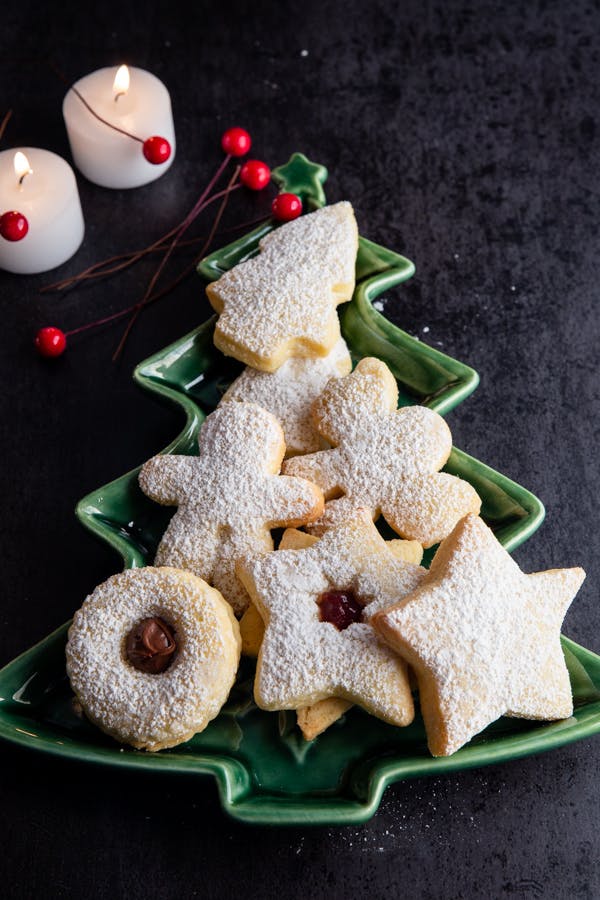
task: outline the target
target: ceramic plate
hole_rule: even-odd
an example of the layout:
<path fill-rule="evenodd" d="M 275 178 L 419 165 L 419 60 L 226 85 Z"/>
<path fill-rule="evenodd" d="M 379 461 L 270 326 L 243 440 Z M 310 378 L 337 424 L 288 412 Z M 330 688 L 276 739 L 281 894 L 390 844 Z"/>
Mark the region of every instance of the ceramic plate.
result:
<path fill-rule="evenodd" d="M 189 743 L 154 755 L 121 747 L 75 714 L 63 663 L 68 623 L 0 671 L 0 736 L 13 742 L 79 760 L 157 771 L 215 775 L 224 809 L 237 819 L 257 823 L 345 824 L 363 822 L 375 813 L 384 788 L 392 781 L 497 762 L 550 749 L 600 730 L 600 658 L 564 638 L 563 645 L 575 697 L 575 714 L 568 720 L 544 725 L 504 717 L 448 759 L 433 759 L 428 753 L 420 715 L 407 729 L 394 728 L 354 708 L 314 742 L 306 743 L 296 728 L 294 713 L 268 713 L 257 709 L 252 700 L 253 662 L 243 659 L 237 682 L 221 715 Z M 422 403 L 444 414 L 476 388 L 478 375 L 470 368 L 415 340 L 384 319 L 372 306 L 373 299 L 411 276 L 415 268 L 407 259 L 361 237 L 357 265 L 357 287 L 352 301 L 341 309 L 342 330 L 355 359 L 371 354 L 385 360 L 397 377 L 401 403 Z M 165 452 L 194 454 L 199 426 L 241 367 L 217 352 L 212 344 L 213 319 L 138 366 L 134 377 L 146 389 L 182 408 L 186 418 L 184 428 Z M 172 512 L 149 501 L 138 488 L 136 469 L 82 499 L 77 511 L 82 523 L 120 553 L 127 568 L 151 563 L 154 550 Z M 528 490 L 455 448 L 445 469 L 470 481 L 483 499 L 482 514 L 507 549 L 514 549 L 535 531 L 543 519 L 543 506 Z M 283 189 L 301 194 L 307 208 L 323 205 L 324 169 L 298 154 L 273 174 Z M 255 252 L 259 238 L 273 226 L 268 223 L 204 260 L 199 271 L 208 280 Z"/>

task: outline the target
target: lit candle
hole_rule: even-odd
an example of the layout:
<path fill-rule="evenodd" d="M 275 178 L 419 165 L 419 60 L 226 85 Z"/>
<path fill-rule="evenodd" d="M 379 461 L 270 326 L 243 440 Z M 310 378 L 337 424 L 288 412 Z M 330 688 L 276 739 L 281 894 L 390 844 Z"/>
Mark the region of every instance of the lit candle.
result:
<path fill-rule="evenodd" d="M 66 95 L 63 102 L 63 114 L 76 167 L 91 181 L 104 187 L 115 188 L 133 188 L 150 182 L 161 176 L 172 164 L 175 151 L 175 137 L 169 92 L 161 81 L 146 70 L 122 66 L 115 72 L 115 68 L 102 68 L 80 79 Z M 170 155 L 163 162 L 156 159 L 151 163 L 145 155 L 149 138 L 157 140 L 156 135 L 170 144 Z M 130 135 L 123 134 L 96 118 L 90 108 L 95 114 Z M 75 91 L 89 104 L 89 109 Z"/>
<path fill-rule="evenodd" d="M 23 151 L 6 150 L 0 153 L 0 268 L 13 273 L 34 274 L 55 268 L 71 257 L 81 245 L 84 233 L 84 222 L 74 173 L 66 161 L 50 151 L 25 147 Z"/>

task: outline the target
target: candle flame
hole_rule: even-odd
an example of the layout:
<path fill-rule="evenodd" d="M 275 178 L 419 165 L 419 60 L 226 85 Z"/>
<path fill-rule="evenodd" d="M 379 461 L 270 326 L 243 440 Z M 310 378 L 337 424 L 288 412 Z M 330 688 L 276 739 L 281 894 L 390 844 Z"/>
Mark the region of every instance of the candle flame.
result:
<path fill-rule="evenodd" d="M 125 65 L 121 65 L 117 70 L 113 84 L 113 91 L 115 95 L 115 99 L 119 96 L 127 93 L 130 82 L 130 77 L 128 67 Z"/>
<path fill-rule="evenodd" d="M 15 174 L 19 182 L 21 184 L 26 175 L 32 174 L 33 171 L 25 154 L 21 151 L 17 151 L 14 158 L 14 166 Z"/>

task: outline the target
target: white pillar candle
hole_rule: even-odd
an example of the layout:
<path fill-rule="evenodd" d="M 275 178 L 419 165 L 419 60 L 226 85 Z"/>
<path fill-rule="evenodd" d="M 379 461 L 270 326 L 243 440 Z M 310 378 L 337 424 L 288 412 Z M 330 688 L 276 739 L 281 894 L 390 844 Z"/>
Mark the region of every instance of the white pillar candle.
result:
<path fill-rule="evenodd" d="M 144 141 L 153 135 L 165 138 L 171 146 L 171 154 L 165 162 L 158 164 L 149 163 L 143 154 L 142 143 L 115 130 L 97 119 L 71 89 L 63 100 L 63 114 L 75 165 L 91 181 L 103 187 L 116 188 L 133 188 L 150 182 L 160 177 L 172 164 L 175 153 L 175 135 L 169 94 L 163 83 L 148 71 L 132 67 L 129 71 L 130 81 L 127 88 L 115 82 L 116 68 L 102 68 L 80 79 L 74 86 L 98 116 Z"/>
<path fill-rule="evenodd" d="M 84 223 L 76 181 L 73 171 L 66 161 L 50 151 L 34 148 L 22 148 L 26 158 L 23 169 L 15 168 L 16 150 L 0 151 L 0 215 L 14 210 L 26 217 L 28 224 L 28 231 L 23 239 L 13 242 L 0 236 L 0 269 L 19 274 L 35 274 L 55 268 L 71 257 L 80 246 L 84 235 Z"/>

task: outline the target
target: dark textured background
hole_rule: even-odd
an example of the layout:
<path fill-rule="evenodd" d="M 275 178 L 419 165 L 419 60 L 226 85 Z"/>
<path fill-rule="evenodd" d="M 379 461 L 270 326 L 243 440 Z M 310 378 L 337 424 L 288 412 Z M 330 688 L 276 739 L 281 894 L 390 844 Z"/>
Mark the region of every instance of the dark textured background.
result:
<path fill-rule="evenodd" d="M 220 160 L 219 137 L 225 126 L 242 123 L 254 136 L 253 155 L 278 165 L 296 149 L 329 166 L 328 198 L 352 200 L 362 234 L 404 253 L 418 265 L 412 283 L 391 293 L 385 311 L 398 325 L 478 369 L 482 381 L 477 393 L 449 416 L 456 444 L 537 493 L 547 504 L 547 520 L 538 533 L 514 554 L 525 571 L 580 563 L 589 576 L 566 619 L 565 633 L 597 652 L 600 648 L 598 517 L 598 368 L 599 56 L 600 5 L 596 2 L 467 3 L 455 2 L 199 2 L 192 6 L 130 0 L 117 12 L 107 4 L 21 2 L 3 6 L 0 40 L 1 108 L 15 111 L 1 147 L 40 145 L 70 158 L 60 110 L 64 89 L 43 62 L 50 55 L 72 81 L 95 68 L 127 61 L 158 74 L 171 90 L 178 141 L 177 161 L 161 181 L 132 192 L 107 191 L 78 179 L 87 228 L 84 246 L 56 275 L 69 275 L 118 250 L 146 244 L 183 216 Z M 437 779 L 400 783 L 387 790 L 376 818 L 363 827 L 276 830 L 239 826 L 222 814 L 210 779 L 147 776 L 64 763 L 5 745 L 0 746 L 0 871 L 3 894 L 13 897 L 397 897 L 596 897 L 600 896 L 598 738 L 532 758 Z M 109 361 L 122 327 L 114 326 L 73 340 L 65 357 L 48 365 L 32 352 L 32 335 L 43 323 L 72 328 L 137 301 L 157 263 L 149 259 L 121 277 L 62 295 L 38 295 L 38 288 L 52 278 L 1 275 L 3 435 L 0 541 L 3 571 L 0 666 L 70 617 L 93 586 L 118 569 L 118 560 L 77 525 L 72 512 L 77 498 L 145 460 L 175 436 L 181 419 L 133 386 L 132 366 L 204 319 L 209 312 L 195 277 L 142 316 L 118 366 Z M 228 226 L 267 210 L 269 198 L 238 195 L 228 210 Z M 189 257 L 175 259 L 173 274 Z"/>

